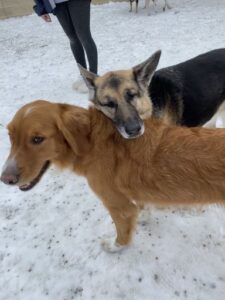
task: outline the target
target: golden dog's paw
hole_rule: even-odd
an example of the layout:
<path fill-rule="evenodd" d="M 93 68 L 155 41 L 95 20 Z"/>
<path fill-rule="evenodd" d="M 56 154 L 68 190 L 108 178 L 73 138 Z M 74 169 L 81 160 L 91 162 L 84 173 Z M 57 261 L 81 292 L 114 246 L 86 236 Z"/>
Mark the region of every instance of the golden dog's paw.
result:
<path fill-rule="evenodd" d="M 120 252 L 121 251 L 128 246 L 124 245 L 121 245 L 117 243 L 116 242 L 114 238 L 112 238 L 108 239 L 102 240 L 101 245 L 103 249 L 107 252 L 112 253 Z"/>

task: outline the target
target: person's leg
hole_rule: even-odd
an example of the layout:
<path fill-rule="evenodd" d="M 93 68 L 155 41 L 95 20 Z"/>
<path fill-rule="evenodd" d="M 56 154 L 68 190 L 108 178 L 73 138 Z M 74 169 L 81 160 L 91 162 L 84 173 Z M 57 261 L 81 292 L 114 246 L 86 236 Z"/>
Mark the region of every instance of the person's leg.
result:
<path fill-rule="evenodd" d="M 88 59 L 89 67 L 90 71 L 96 74 L 97 74 L 97 67 L 98 63 L 97 50 L 95 43 L 91 35 L 90 28 L 90 0 L 69 0 L 71 1 L 67 2 L 71 19 L 72 19 L 73 25 L 79 39 L 85 50 Z"/>
<path fill-rule="evenodd" d="M 65 33 L 69 39 L 72 52 L 77 63 L 81 65 L 85 68 L 87 67 L 86 64 L 85 56 L 83 47 L 77 35 L 72 22 L 68 8 L 67 2 L 65 2 L 56 5 L 55 14 Z"/>

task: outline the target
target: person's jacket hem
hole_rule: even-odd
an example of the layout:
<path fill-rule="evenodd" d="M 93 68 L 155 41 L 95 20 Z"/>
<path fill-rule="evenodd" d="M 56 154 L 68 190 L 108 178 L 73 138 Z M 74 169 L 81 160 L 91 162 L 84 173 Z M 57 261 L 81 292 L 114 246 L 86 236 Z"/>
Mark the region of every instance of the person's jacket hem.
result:
<path fill-rule="evenodd" d="M 54 13 L 54 10 L 51 5 L 49 1 L 47 0 L 34 0 L 35 4 L 33 7 L 34 12 L 39 16 L 46 14 L 53 13 Z"/>
<path fill-rule="evenodd" d="M 53 13 L 54 15 L 54 10 L 51 5 L 49 1 L 47 0 L 34 0 L 35 4 L 33 7 L 34 12 L 39 16 L 46 14 Z"/>

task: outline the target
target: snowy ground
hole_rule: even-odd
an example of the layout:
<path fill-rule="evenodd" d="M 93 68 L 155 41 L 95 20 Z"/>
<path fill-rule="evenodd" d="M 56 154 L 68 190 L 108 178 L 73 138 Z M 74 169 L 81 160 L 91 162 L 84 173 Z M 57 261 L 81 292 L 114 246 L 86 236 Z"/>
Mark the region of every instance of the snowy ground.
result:
<path fill-rule="evenodd" d="M 63 173 L 51 169 L 36 188 L 24 194 L 17 189 L 0 184 L 0 300 L 59 300 L 82 299 L 113 300 L 117 299 L 136 300 L 169 300 L 174 299 L 207 300 L 225 300 L 225 211 L 220 207 L 213 206 L 198 210 L 166 209 L 147 209 L 140 218 L 133 244 L 130 248 L 120 254 L 109 254 L 102 251 L 99 243 L 102 237 L 114 235 L 114 228 L 108 213 L 86 184 L 85 180 L 67 172 Z M 112 69 L 129 67 L 142 61 L 158 49 L 162 49 L 161 67 L 180 62 L 206 51 L 225 46 L 225 0 L 170 0 L 172 9 L 163 13 L 159 2 L 158 11 L 149 16 L 141 8 L 139 14 L 128 13 L 128 3 L 112 3 L 105 5 L 92 7 L 92 31 L 99 50 L 99 74 Z M 0 120 L 0 165 L 2 166 L 9 150 L 9 141 L 7 136 L 6 125 L 19 107 L 32 100 L 40 98 L 83 105 L 87 107 L 87 96 L 78 94 L 70 88 L 78 73 L 67 40 L 56 20 L 50 24 L 46 24 L 34 15 L 0 21 L 0 95 L 1 99 Z"/>

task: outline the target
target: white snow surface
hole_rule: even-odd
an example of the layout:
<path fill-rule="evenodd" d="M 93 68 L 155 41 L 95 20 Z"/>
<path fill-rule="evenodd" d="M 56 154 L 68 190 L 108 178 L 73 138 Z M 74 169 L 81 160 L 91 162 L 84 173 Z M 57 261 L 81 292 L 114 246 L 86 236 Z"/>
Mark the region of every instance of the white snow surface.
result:
<path fill-rule="evenodd" d="M 115 230 L 108 212 L 87 185 L 86 180 L 68 171 L 62 172 L 51 168 L 34 189 L 26 193 L 0 183 L 0 300 L 59 300 L 82 299 L 113 300 L 117 299 L 136 300 L 171 300 L 175 299 L 206 300 L 225 300 L 225 212 L 223 208 L 215 205 L 198 208 L 147 208 L 140 217 L 132 245 L 121 253 L 111 254 L 104 252 L 100 246 L 101 238 L 114 236 Z M 184 61 L 199 54 L 225 45 L 225 0 L 169 0 L 173 9 L 162 12 L 163 2 L 157 1 L 157 9 L 148 17 L 146 10 L 141 9 L 144 3 L 140 3 L 139 14 L 129 13 L 129 2 L 92 6 L 91 22 L 93 35 L 99 50 L 99 74 L 116 69 L 128 68 L 145 60 L 157 49 L 163 49 L 159 67 L 167 66 Z M 7 157 L 10 147 L 6 126 L 18 109 L 27 102 L 37 99 L 45 99 L 88 107 L 87 95 L 79 94 L 72 90 L 72 85 L 78 75 L 78 70 L 71 53 L 68 40 L 55 18 L 51 24 L 46 24 L 34 14 L 26 17 L 14 18 L 0 21 L 0 96 L 1 100 L 0 119 L 0 147 L 1 167 Z"/>

